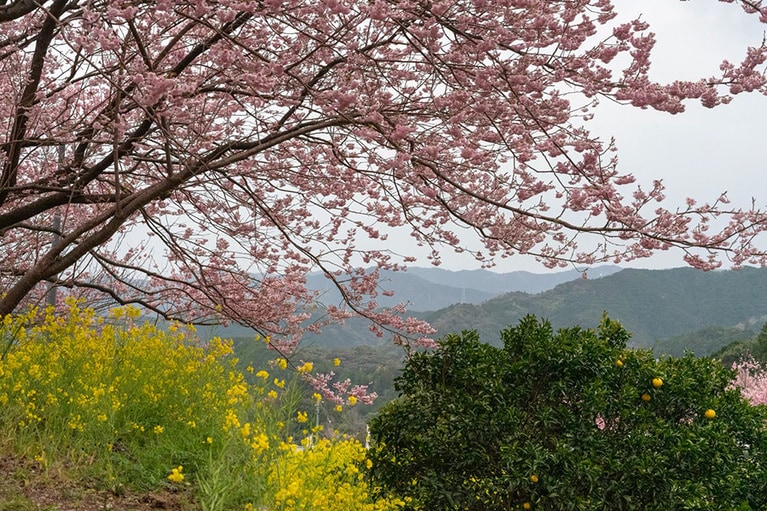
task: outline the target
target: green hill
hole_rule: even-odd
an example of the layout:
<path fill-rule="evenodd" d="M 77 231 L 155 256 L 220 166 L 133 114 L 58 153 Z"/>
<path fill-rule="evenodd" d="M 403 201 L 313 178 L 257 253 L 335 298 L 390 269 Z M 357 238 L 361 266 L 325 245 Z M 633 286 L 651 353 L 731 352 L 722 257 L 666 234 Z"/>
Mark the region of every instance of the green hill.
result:
<path fill-rule="evenodd" d="M 690 268 L 662 270 L 628 269 L 599 278 L 571 280 L 541 293 L 510 292 L 479 303 L 457 303 L 435 311 L 411 312 L 414 316 L 429 321 L 437 330 L 436 337 L 452 332 L 476 329 L 487 343 L 497 340 L 499 331 L 529 313 L 549 319 L 556 328 L 577 325 L 587 327 L 597 325 L 603 312 L 622 323 L 633 335 L 633 344 L 650 347 L 655 346 L 658 353 L 678 354 L 689 349 L 701 355 L 707 354 L 738 338 L 737 333 L 742 330 L 747 337 L 754 337 L 746 331 L 758 329 L 767 319 L 767 269 L 749 267 L 734 271 L 703 272 Z M 327 325 L 320 334 L 307 333 L 301 345 L 335 349 L 364 345 L 377 345 L 388 342 L 388 337 L 377 338 L 369 330 L 369 321 L 351 317 L 344 325 Z M 241 327 L 215 328 L 210 332 L 227 337 L 250 337 L 253 333 Z M 444 281 L 454 284 L 448 277 L 449 273 L 431 273 Z M 402 290 L 397 298 L 407 301 L 408 295 Z M 201 334 L 204 338 L 209 332 L 201 328 Z M 719 332 L 711 327 L 725 328 Z M 412 282 L 424 282 L 415 278 Z"/>
<path fill-rule="evenodd" d="M 629 269 L 595 280 L 580 280 L 564 283 L 551 290 L 534 295 L 523 293 L 509 293 L 478 305 L 460 304 L 419 316 L 429 321 L 438 331 L 438 335 L 466 329 L 477 329 L 486 341 L 493 342 L 502 328 L 517 321 L 528 313 L 548 318 L 555 327 L 579 325 L 594 326 L 598 323 L 603 312 L 622 323 L 633 335 L 634 345 L 652 346 L 655 341 L 696 331 L 711 326 L 750 325 L 763 322 L 767 314 L 767 269 L 747 268 L 735 271 L 701 272 L 690 267 L 666 270 L 639 270 Z"/>
<path fill-rule="evenodd" d="M 653 346 L 653 350 L 656 355 L 682 356 L 686 352 L 691 352 L 698 356 L 709 356 L 722 351 L 724 347 L 750 342 L 756 335 L 755 331 L 742 325 L 736 326 L 709 326 L 700 330 L 664 339 L 658 339 Z"/>
<path fill-rule="evenodd" d="M 401 303 L 407 303 L 409 311 L 426 311 L 437 310 L 456 303 L 481 303 L 501 294 L 514 291 L 537 293 L 551 289 L 562 283 L 579 279 L 586 270 L 593 279 L 612 274 L 621 270 L 616 266 L 605 265 L 581 270 L 572 270 L 541 274 L 522 271 L 499 273 L 486 270 L 468 270 L 452 271 L 439 268 L 410 267 L 405 271 L 380 271 L 379 291 L 392 291 L 394 296 L 387 296 L 382 293 L 376 298 L 381 307 L 391 307 Z M 338 304 L 341 300 L 341 295 L 332 283 L 320 273 L 313 273 L 307 276 L 307 287 L 318 292 L 320 296 L 319 301 L 326 304 Z"/>

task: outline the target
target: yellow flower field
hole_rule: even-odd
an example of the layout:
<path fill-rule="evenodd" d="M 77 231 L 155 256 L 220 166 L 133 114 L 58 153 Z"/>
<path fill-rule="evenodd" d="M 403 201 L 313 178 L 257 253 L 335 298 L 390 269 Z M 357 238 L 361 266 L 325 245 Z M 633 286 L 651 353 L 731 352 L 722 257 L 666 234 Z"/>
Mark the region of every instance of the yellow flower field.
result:
<path fill-rule="evenodd" d="M 45 466 L 78 467 L 82 477 L 117 491 L 122 487 L 148 491 L 181 487 L 193 492 L 195 505 L 205 510 L 256 509 L 307 510 L 384 510 L 400 507 L 396 502 L 372 500 L 363 473 L 367 468 L 365 449 L 354 439 L 327 440 L 319 431 L 303 431 L 308 412 L 297 407 L 305 392 L 282 359 L 275 360 L 270 375 L 264 368 L 255 373 L 255 383 L 250 383 L 237 369 L 230 342 L 217 338 L 202 346 L 192 328 L 173 324 L 166 332 L 141 319 L 137 309 L 115 309 L 105 318 L 70 301 L 67 315 L 58 317 L 49 310 L 34 310 L 25 315 L 4 318 L 0 332 L 0 454 L 28 457 Z M 295 430 L 307 433 L 302 439 L 289 436 Z M 303 372 L 312 367 L 304 363 Z"/>

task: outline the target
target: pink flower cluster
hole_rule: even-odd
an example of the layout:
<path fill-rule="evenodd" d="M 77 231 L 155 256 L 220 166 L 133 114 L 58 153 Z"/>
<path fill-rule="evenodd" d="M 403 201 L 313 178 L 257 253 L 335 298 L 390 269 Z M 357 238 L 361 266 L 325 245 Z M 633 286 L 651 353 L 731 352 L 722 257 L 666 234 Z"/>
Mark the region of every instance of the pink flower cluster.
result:
<path fill-rule="evenodd" d="M 733 364 L 732 368 L 738 373 L 735 381 L 734 386 L 740 389 L 743 396 L 749 400 L 752 404 L 767 404 L 767 369 L 763 364 L 756 361 L 752 358 L 747 358 Z"/>
<path fill-rule="evenodd" d="M 735 209 L 724 196 L 710 203 L 660 207 L 664 194 L 661 181 L 642 184 L 618 166 L 615 144 L 588 131 L 600 99 L 679 114 L 691 100 L 715 107 L 746 91 L 767 95 L 767 44 L 748 50 L 741 62 L 725 62 L 707 78 L 658 83 L 650 77 L 655 36 L 641 19 L 621 23 L 610 0 L 297 1 L 183 0 L 84 2 L 0 1 L 0 116 L 6 129 L 0 130 L 0 316 L 44 299 L 50 283 L 96 302 L 135 304 L 169 319 L 200 323 L 237 322 L 271 334 L 288 350 L 307 332 L 358 314 L 371 320 L 375 332 L 429 346 L 432 331 L 426 323 L 405 317 L 405 305 L 382 309 L 378 270 L 398 270 L 415 259 L 411 250 L 387 241 L 389 232 L 407 233 L 436 266 L 443 251 L 468 252 L 486 268 L 505 257 L 528 253 L 549 266 L 629 261 L 673 248 L 686 252 L 689 265 L 711 270 L 726 256 L 735 265 L 766 264 L 767 215 L 755 205 Z M 341 296 L 339 304 L 325 304 L 306 284 L 307 272 L 322 271 Z M 741 2 L 745 14 L 767 23 L 767 9 L 755 2 Z M 483 246 L 470 247 L 477 233 Z"/>

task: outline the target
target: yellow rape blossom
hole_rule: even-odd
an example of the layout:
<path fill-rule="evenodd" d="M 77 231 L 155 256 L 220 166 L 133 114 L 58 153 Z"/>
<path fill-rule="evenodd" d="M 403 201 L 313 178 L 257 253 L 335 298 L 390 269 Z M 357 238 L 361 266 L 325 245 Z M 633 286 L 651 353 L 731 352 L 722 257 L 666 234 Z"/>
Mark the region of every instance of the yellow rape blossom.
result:
<path fill-rule="evenodd" d="M 269 449 L 269 439 L 264 433 L 260 433 L 254 436 L 251 443 L 251 447 L 257 455 Z"/>
<path fill-rule="evenodd" d="M 224 420 L 224 424 L 223 429 L 224 431 L 228 431 L 231 429 L 235 429 L 240 427 L 240 422 L 235 412 L 232 409 L 228 410 Z"/>
<path fill-rule="evenodd" d="M 297 440 L 285 438 L 297 423 L 309 422 L 309 413 L 292 411 L 278 396 L 286 381 L 253 367 L 252 373 L 270 385 L 265 388 L 249 385 L 237 365 L 231 341 L 215 338 L 205 343 L 197 342 L 188 326 L 175 324 L 164 332 L 151 322 L 141 323 L 138 308 L 122 308 L 101 319 L 90 309 L 81 310 L 76 300 L 68 300 L 69 311 L 63 316 L 52 310 L 31 309 L 27 315 L 2 317 L 0 336 L 13 334 L 15 341 L 0 361 L 0 426 L 12 428 L 34 426 L 43 440 L 57 433 L 56 442 L 81 442 L 86 437 L 88 445 L 61 446 L 79 453 L 95 445 L 112 450 L 117 457 L 132 445 L 144 445 L 148 448 L 131 450 L 124 462 L 137 464 L 129 470 L 112 472 L 119 484 L 136 482 L 129 479 L 135 468 L 155 464 L 158 452 L 183 452 L 179 449 L 200 449 L 190 455 L 237 451 L 236 462 L 250 465 L 233 468 L 250 480 L 236 482 L 266 489 L 248 509 L 304 509 L 380 511 L 397 509 L 397 502 L 383 500 L 372 503 L 362 472 L 369 465 L 364 448 L 355 440 L 319 440 L 321 427 L 306 430 Z M 183 484 L 187 481 L 182 464 L 174 468 L 159 468 L 171 484 Z M 242 509 L 242 502 L 222 501 L 221 509 Z M 270 367 L 288 369 L 287 359 L 274 359 Z M 302 363 L 297 369 L 308 373 L 314 370 L 312 363 Z M 301 452 L 297 445 L 302 442 L 312 447 Z M 311 398 L 318 403 L 324 398 L 315 392 Z M 61 424 L 73 434 L 60 435 Z M 58 424 L 59 429 L 53 433 L 45 428 Z M 243 495 L 240 486 L 232 494 Z M 29 449 L 30 456 L 41 448 Z M 356 400 L 347 398 L 349 406 Z"/>
<path fill-rule="evenodd" d="M 180 465 L 178 467 L 171 470 L 171 474 L 167 477 L 171 482 L 176 483 L 181 483 L 184 479 L 184 475 L 182 472 L 184 467 Z"/>
<path fill-rule="evenodd" d="M 335 442 L 324 438 L 317 441 L 311 448 L 299 449 L 286 445 L 282 450 L 283 454 L 275 460 L 274 467 L 268 476 L 268 483 L 279 489 L 270 501 L 265 502 L 265 507 L 272 509 L 303 509 L 381 511 L 399 509 L 404 505 L 403 501 L 382 499 L 373 503 L 369 497 L 370 489 L 358 467 L 363 464 L 367 467 L 366 451 L 360 443 L 353 439 L 343 439 Z"/>

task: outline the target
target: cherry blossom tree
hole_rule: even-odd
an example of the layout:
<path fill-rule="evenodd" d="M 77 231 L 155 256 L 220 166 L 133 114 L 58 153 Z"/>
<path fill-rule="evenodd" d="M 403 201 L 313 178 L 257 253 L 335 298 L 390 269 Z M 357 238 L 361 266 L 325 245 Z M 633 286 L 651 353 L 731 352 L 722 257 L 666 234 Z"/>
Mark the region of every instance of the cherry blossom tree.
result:
<path fill-rule="evenodd" d="M 631 260 L 672 248 L 683 249 L 688 264 L 710 270 L 727 257 L 734 265 L 766 263 L 767 257 L 757 243 L 767 226 L 762 210 L 730 208 L 724 195 L 712 203 L 664 207 L 662 181 L 642 184 L 619 170 L 613 144 L 593 137 L 587 128 L 597 102 L 606 100 L 678 114 L 690 99 L 712 108 L 743 92 L 767 93 L 763 68 L 767 47 L 745 49 L 742 64 L 722 63 L 720 75 L 659 85 L 648 77 L 654 38 L 644 21 L 617 23 L 610 0 L 323 0 L 319 1 L 237 0 L 8 0 L 0 2 L 0 237 L 0 315 L 40 301 L 50 286 L 69 289 L 73 294 L 139 305 L 167 317 L 194 322 L 234 321 L 293 339 L 309 324 L 316 297 L 304 286 L 307 271 L 323 271 L 340 289 L 345 302 L 323 311 L 330 320 L 361 313 L 382 327 L 416 336 L 428 333 L 428 326 L 376 306 L 377 274 L 359 268 L 400 269 L 414 259 L 391 249 L 385 233 L 403 228 L 438 261 L 442 250 L 466 251 L 466 228 L 477 233 L 485 245 L 472 254 L 487 266 L 500 257 L 531 253 L 548 265 Z M 767 7 L 744 1 L 734 7 L 767 22 Z"/>
<path fill-rule="evenodd" d="M 736 378 L 734 382 L 734 386 L 740 388 L 743 395 L 753 404 L 760 404 L 767 405 L 767 370 L 763 363 L 757 362 L 752 357 L 748 357 L 737 362 L 733 363 L 732 369 L 736 372 Z"/>

